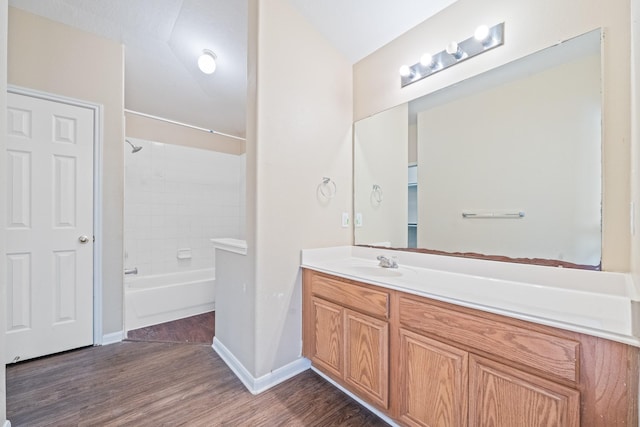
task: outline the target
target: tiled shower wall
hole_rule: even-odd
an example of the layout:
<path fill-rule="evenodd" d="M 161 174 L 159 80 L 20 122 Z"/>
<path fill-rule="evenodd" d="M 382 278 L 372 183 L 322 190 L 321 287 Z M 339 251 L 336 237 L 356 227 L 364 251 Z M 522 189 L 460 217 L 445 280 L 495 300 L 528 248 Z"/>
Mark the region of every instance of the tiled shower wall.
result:
<path fill-rule="evenodd" d="M 132 143 L 144 147 L 138 153 L 131 153 L 130 146 L 125 149 L 125 268 L 138 268 L 138 275 L 152 275 L 214 267 L 214 251 L 210 238 L 222 237 L 244 238 L 245 208 L 245 157 L 205 150 L 128 138 Z M 190 252 L 190 258 L 183 257 Z"/>

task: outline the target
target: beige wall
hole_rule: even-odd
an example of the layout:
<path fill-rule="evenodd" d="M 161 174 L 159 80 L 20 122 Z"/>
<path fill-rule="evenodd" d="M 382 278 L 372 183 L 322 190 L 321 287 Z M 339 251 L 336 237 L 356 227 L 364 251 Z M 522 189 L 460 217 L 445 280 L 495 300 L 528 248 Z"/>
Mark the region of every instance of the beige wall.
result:
<path fill-rule="evenodd" d="M 603 81 L 604 90 L 603 113 L 603 268 L 612 271 L 630 271 L 629 203 L 630 199 L 630 173 L 629 160 L 631 152 L 630 135 L 630 63 L 629 59 L 630 39 L 630 0 L 611 2 L 607 0 L 541 0 L 533 1 L 489 0 L 482 2 L 471 0 L 460 0 L 354 65 L 354 114 L 356 120 L 442 88 L 562 41 L 600 27 L 604 28 Z M 439 52 L 452 40 L 465 40 L 480 23 L 491 24 L 505 21 L 505 45 L 402 89 L 399 83 L 398 67 L 403 63 L 414 64 L 424 51 Z"/>
<path fill-rule="evenodd" d="M 632 122 L 632 200 L 634 204 L 634 217 L 632 218 L 634 231 L 632 236 L 631 261 L 632 259 L 631 269 L 636 283 L 640 283 L 640 0 L 632 0 L 631 5 L 632 37 L 632 76 L 631 80 L 632 108 L 631 112 Z"/>
<path fill-rule="evenodd" d="M 357 122 L 354 127 L 354 212 L 362 214 L 362 227 L 355 227 L 355 244 L 376 245 L 389 243 L 390 247 L 407 247 L 408 227 L 408 191 L 407 187 L 408 161 L 408 105 L 406 103 Z M 380 185 L 382 192 L 382 202 L 378 203 L 376 199 L 372 197 L 373 185 Z"/>
<path fill-rule="evenodd" d="M 251 0 L 250 51 L 249 86 L 247 139 L 247 210 L 248 220 L 247 229 L 248 259 L 254 282 L 249 288 L 255 299 L 255 365 L 246 367 L 256 378 L 298 359 L 301 354 L 301 297 L 300 250 L 304 248 L 351 244 L 351 228 L 340 228 L 341 212 L 351 212 L 351 164 L 352 158 L 351 137 L 352 109 L 351 64 L 332 47 L 292 8 L 287 0 Z M 335 198 L 326 204 L 316 198 L 316 188 L 324 175 L 336 182 L 338 190 Z"/>
<path fill-rule="evenodd" d="M 103 111 L 103 240 L 102 244 L 103 256 L 103 334 L 115 333 L 122 330 L 123 254 L 123 164 L 124 134 L 123 101 L 123 50 L 122 45 L 25 12 L 14 8 L 9 8 L 8 73 L 9 84 L 61 95 L 103 105 Z"/>
<path fill-rule="evenodd" d="M 7 53 L 7 35 L 8 5 L 6 0 L 0 0 L 0 111 L 6 112 Z M 0 307 L 2 307 L 2 313 L 4 313 L 6 289 L 6 274 L 4 226 L 0 235 L 0 279 Z M 0 424 L 3 424 L 6 419 L 6 370 L 3 365 L 0 369 Z M 0 123 L 0 171 L 6 171 L 5 141 L 6 129 L 6 122 L 4 114 Z M 3 314 L 0 318 L 0 360 L 5 360 L 6 342 L 5 336 L 6 330 L 6 318 Z M 0 191 L 0 224 L 6 224 L 6 199 L 4 191 Z M 0 189 L 6 189 L 6 174 L 0 172 Z"/>
<path fill-rule="evenodd" d="M 217 266 L 216 276 L 215 338 L 226 347 L 229 352 L 233 354 L 244 367 L 248 370 L 255 365 L 255 301 L 253 297 L 255 293 L 254 283 L 249 281 L 250 267 L 246 256 L 222 250 L 216 249 L 215 257 Z"/>
<path fill-rule="evenodd" d="M 170 144 L 186 146 L 194 148 L 210 150 L 225 153 L 239 155 L 245 153 L 245 142 L 241 140 L 188 127 L 131 113 L 125 113 L 126 127 L 125 136 Z"/>

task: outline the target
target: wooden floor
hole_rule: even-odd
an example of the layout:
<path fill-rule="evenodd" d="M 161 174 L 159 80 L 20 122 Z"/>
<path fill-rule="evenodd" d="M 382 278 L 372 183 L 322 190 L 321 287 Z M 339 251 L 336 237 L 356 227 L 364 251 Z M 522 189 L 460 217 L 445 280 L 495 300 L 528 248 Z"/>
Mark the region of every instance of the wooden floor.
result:
<path fill-rule="evenodd" d="M 195 344 L 212 344 L 215 331 L 215 311 L 210 312 L 186 318 L 134 330 L 128 331 L 127 336 L 127 340 L 135 341 L 158 342 L 186 343 Z"/>
<path fill-rule="evenodd" d="M 240 426 L 382 426 L 386 424 L 311 371 L 305 372 L 257 396 L 252 396 L 209 345 L 191 345 L 151 342 L 123 342 L 101 347 L 92 347 L 7 366 L 7 410 L 12 426 Z"/>

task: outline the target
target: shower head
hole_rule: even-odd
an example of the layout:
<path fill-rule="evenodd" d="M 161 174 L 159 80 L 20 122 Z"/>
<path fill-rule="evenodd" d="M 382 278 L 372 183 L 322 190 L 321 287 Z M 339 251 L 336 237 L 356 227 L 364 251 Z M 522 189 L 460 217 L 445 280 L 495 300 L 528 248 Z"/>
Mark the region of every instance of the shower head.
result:
<path fill-rule="evenodd" d="M 136 153 L 141 150 L 142 150 L 143 147 L 141 146 L 136 146 L 130 142 L 131 141 L 125 139 L 125 140 L 132 148 L 132 153 Z"/>

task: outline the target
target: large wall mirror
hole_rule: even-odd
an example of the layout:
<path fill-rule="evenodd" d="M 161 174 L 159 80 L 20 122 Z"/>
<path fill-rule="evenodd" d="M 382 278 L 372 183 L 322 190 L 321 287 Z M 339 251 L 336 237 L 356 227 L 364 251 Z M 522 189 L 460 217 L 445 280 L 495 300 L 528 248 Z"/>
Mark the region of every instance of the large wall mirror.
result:
<path fill-rule="evenodd" d="M 439 91 L 356 122 L 354 132 L 354 204 L 355 244 L 377 246 L 546 264 L 558 264 L 598 269 L 601 261 L 601 167 L 602 135 L 601 32 L 596 30 L 523 58 Z"/>

